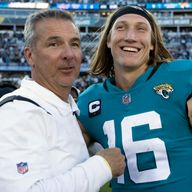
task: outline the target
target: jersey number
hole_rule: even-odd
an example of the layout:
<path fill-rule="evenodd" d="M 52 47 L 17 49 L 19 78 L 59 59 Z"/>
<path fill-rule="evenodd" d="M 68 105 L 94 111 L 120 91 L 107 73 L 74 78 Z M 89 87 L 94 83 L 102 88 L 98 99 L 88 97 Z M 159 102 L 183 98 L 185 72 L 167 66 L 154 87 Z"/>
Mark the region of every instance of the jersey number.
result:
<path fill-rule="evenodd" d="M 170 174 L 170 170 L 165 144 L 161 139 L 157 138 L 148 139 L 136 141 L 133 140 L 133 136 L 132 131 L 133 127 L 143 125 L 148 125 L 150 130 L 162 128 L 161 123 L 160 115 L 153 111 L 140 114 L 125 117 L 121 122 L 122 142 L 123 149 L 126 156 L 128 170 L 131 180 L 136 183 L 140 183 L 158 181 L 166 179 Z M 148 170 L 139 171 L 137 164 L 137 158 L 136 153 L 143 153 L 148 152 L 152 151 L 154 155 L 156 163 L 156 167 Z M 110 120 L 105 122 L 103 127 L 104 133 L 108 138 L 108 147 L 115 147 L 115 129 L 114 120 Z M 124 184 L 124 175 L 118 177 L 118 183 Z"/>

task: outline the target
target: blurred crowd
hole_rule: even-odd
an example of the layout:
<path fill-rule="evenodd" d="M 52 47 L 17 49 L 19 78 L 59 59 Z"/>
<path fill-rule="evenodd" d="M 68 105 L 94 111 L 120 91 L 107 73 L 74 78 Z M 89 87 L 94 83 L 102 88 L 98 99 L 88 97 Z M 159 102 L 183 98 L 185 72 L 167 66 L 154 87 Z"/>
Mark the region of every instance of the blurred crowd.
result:
<path fill-rule="evenodd" d="M 23 54 L 23 45 L 24 47 L 23 33 L 21 32 L 17 32 L 15 33 L 11 31 L 0 31 L 0 66 L 2 65 L 6 65 L 6 66 L 10 65 L 14 65 L 21 66 L 27 65 L 26 61 Z"/>
<path fill-rule="evenodd" d="M 192 31 L 190 32 L 186 31 L 178 32 L 173 32 L 169 30 L 164 30 L 163 33 L 164 39 L 166 46 L 171 53 L 174 58 L 177 59 L 192 59 Z"/>
<path fill-rule="evenodd" d="M 6 77 L 1 77 L 1 74 L 0 77 L 1 81 L 0 82 L 0 97 L 4 95 L 4 94 L 12 91 L 19 87 L 20 87 L 21 80 L 24 78 L 29 78 L 29 76 L 27 75 L 20 74 L 16 74 L 13 76 Z M 81 74 L 75 81 L 73 85 L 74 87 L 78 89 L 78 93 L 80 93 L 86 88 L 90 85 L 94 83 L 102 82 L 106 79 L 105 78 L 99 77 L 93 77 L 85 73 L 83 75 Z"/>
<path fill-rule="evenodd" d="M 23 40 L 23 33 L 21 32 L 4 31 L 0 31 L 0 66 L 27 66 L 27 63 L 23 54 L 23 45 L 24 47 Z M 163 33 L 164 39 L 167 47 L 170 51 L 175 59 L 192 59 L 192 32 L 186 31 L 178 32 L 174 32 L 170 30 L 164 30 Z M 84 58 L 83 57 L 83 62 L 85 65 L 89 65 L 92 54 L 94 53 L 95 47 L 98 41 L 99 37 L 99 33 L 83 33 L 81 34 L 82 40 L 82 46 Z"/>

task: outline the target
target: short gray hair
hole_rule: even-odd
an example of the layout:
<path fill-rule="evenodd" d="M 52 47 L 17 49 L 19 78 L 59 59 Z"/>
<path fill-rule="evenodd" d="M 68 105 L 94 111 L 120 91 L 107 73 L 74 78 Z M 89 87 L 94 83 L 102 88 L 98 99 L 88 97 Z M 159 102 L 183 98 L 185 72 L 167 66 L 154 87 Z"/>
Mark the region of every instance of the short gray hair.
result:
<path fill-rule="evenodd" d="M 68 20 L 75 24 L 75 23 L 72 16 L 69 12 L 60 10 L 56 10 L 52 9 L 53 10 L 48 9 L 40 11 L 36 12 L 35 12 L 27 17 L 24 29 L 24 35 L 25 43 L 25 47 L 32 47 L 36 44 L 37 36 L 35 29 L 35 25 L 39 22 L 44 20 L 45 19 L 54 18 L 59 19 Z"/>

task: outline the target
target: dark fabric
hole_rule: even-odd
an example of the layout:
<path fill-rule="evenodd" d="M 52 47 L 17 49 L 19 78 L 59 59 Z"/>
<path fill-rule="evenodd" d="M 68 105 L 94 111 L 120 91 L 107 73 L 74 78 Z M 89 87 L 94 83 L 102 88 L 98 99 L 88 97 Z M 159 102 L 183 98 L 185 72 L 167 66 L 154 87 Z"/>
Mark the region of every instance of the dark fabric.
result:
<path fill-rule="evenodd" d="M 110 26 L 109 29 L 111 29 L 111 28 L 117 19 L 118 18 L 123 15 L 128 14 L 137 14 L 142 16 L 146 18 L 149 22 L 151 24 L 152 22 L 149 16 L 149 13 L 143 8 L 136 6 L 126 6 L 121 8 L 112 16 L 109 26 Z"/>

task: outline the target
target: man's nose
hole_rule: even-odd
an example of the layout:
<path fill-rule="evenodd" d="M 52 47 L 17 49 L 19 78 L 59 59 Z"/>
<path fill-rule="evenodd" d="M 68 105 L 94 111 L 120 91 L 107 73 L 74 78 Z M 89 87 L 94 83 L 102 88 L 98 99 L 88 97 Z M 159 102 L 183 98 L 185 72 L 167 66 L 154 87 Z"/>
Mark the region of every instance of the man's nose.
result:
<path fill-rule="evenodd" d="M 134 30 L 133 29 L 129 29 L 125 31 L 125 35 L 124 36 L 125 40 L 136 40 L 136 34 Z"/>
<path fill-rule="evenodd" d="M 74 51 L 72 49 L 68 44 L 67 46 L 63 47 L 62 54 L 63 59 L 67 59 L 65 60 L 69 59 L 72 59 L 74 55 Z"/>

